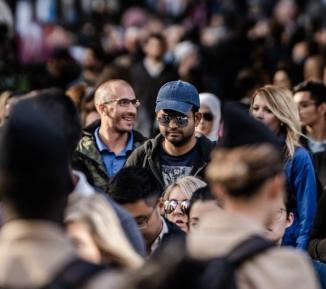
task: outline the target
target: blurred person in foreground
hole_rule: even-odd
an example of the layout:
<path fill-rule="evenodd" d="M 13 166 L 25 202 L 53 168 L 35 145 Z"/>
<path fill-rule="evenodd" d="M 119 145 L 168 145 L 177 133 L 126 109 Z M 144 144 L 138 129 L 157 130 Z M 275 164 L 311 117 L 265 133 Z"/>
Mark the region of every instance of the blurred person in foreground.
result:
<path fill-rule="evenodd" d="M 103 195 L 99 194 L 94 194 L 87 197 L 78 196 L 78 192 L 70 198 L 65 217 L 65 222 L 68 235 L 74 243 L 80 257 L 97 264 L 104 264 L 110 266 L 116 266 L 123 269 L 134 269 L 140 267 L 143 262 L 141 257 L 134 250 L 125 236 L 118 217 Z"/>
<path fill-rule="evenodd" d="M 69 167 L 74 186 L 73 189 L 74 195 L 78 195 L 82 197 L 88 197 L 100 193 L 93 186 L 88 183 L 85 175 L 80 171 L 72 169 L 71 163 L 75 149 L 80 138 L 81 132 L 81 126 L 78 112 L 71 99 L 66 96 L 62 90 L 54 89 L 49 89 L 36 92 L 30 100 L 32 102 L 36 109 L 46 110 L 48 119 L 51 119 L 62 132 L 66 142 L 66 146 L 69 153 Z M 130 214 L 115 202 L 107 195 L 105 195 L 108 205 L 113 208 L 119 219 L 125 234 L 137 253 L 143 256 L 145 255 L 145 249 L 143 240 L 135 222 Z"/>
<path fill-rule="evenodd" d="M 223 210 L 217 210 L 204 216 L 197 229 L 188 234 L 187 245 L 190 255 L 201 260 L 226 255 L 243 241 L 253 236 L 264 236 L 266 232 L 265 226 L 269 223 L 279 205 L 278 200 L 284 197 L 284 178 L 282 173 L 283 167 L 280 153 L 270 144 L 260 145 L 244 146 L 232 149 L 220 149 L 214 152 L 211 162 L 207 169 L 207 177 L 211 185 L 213 196 L 223 200 Z M 262 252 L 253 258 L 248 260 L 236 271 L 237 285 L 241 288 L 294 288 L 319 288 L 318 284 L 309 260 L 306 255 L 301 252 L 288 248 L 279 248 L 275 247 Z"/>
<path fill-rule="evenodd" d="M 58 286 L 54 280 L 58 281 L 58 276 L 62 276 L 61 271 L 71 272 L 75 265 L 79 263 L 74 248 L 65 234 L 63 226 L 63 217 L 69 194 L 73 188 L 69 167 L 69 155 L 62 132 L 52 120 L 47 118 L 47 112 L 36 108 L 30 101 L 23 100 L 13 107 L 9 118 L 1 130 L 0 143 L 1 156 L 0 161 L 1 186 L 4 208 L 5 223 L 1 231 L 0 244 L 0 258 L 2 266 L 0 277 L 0 283 L 2 287 L 19 288 L 36 288 L 48 285 Z M 114 274 L 97 272 L 99 274 L 88 281 L 88 277 L 78 276 L 85 280 L 80 284 L 82 288 L 107 288 L 114 284 Z M 96 268 L 92 265 L 83 262 L 88 267 Z"/>

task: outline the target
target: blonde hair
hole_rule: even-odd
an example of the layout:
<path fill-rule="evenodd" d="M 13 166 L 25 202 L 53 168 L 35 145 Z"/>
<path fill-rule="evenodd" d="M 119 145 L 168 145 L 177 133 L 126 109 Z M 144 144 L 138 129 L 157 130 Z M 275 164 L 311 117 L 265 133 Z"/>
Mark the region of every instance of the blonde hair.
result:
<path fill-rule="evenodd" d="M 178 178 L 175 182 L 171 184 L 165 189 L 163 197 L 164 200 L 168 200 L 172 191 L 175 187 L 179 187 L 180 191 L 185 194 L 188 199 L 190 199 L 195 191 L 200 188 L 205 187 L 207 184 L 203 181 L 196 177 L 192 176 L 185 176 L 187 177 L 182 177 Z"/>
<path fill-rule="evenodd" d="M 276 118 L 280 121 L 281 125 L 281 132 L 282 130 L 286 133 L 285 144 L 285 153 L 288 158 L 292 158 L 294 154 L 296 148 L 300 146 L 299 139 L 301 134 L 300 130 L 299 114 L 298 109 L 293 99 L 292 94 L 289 90 L 276 86 L 271 85 L 267 85 L 263 87 L 256 90 L 251 100 L 251 105 L 250 110 L 252 113 L 254 100 L 257 95 L 261 96 L 265 101 L 266 99 L 267 106 Z"/>
<path fill-rule="evenodd" d="M 212 159 L 206 170 L 206 176 L 208 180 L 214 184 L 221 185 L 229 195 L 235 197 L 248 198 L 255 194 L 261 185 L 269 178 L 281 173 L 283 168 L 281 156 L 277 149 L 271 145 L 267 144 L 262 145 L 244 146 L 232 149 L 217 149 L 212 155 Z"/>
<path fill-rule="evenodd" d="M 105 198 L 99 194 L 95 194 L 87 197 L 83 197 L 73 194 L 70 198 L 66 213 L 65 224 L 80 221 L 85 222 L 90 228 L 97 246 L 103 254 L 105 260 L 105 255 L 114 257 L 114 261 L 116 261 L 125 268 L 139 268 L 143 263 L 142 257 L 134 251 L 126 237 L 120 225 L 119 219 L 113 209 Z"/>

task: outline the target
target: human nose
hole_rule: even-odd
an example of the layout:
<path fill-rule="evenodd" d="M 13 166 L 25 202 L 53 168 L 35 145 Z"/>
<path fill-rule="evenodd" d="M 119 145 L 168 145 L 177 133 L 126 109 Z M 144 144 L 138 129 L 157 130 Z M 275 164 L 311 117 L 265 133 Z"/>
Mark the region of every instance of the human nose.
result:
<path fill-rule="evenodd" d="M 126 109 L 128 112 L 135 114 L 137 113 L 137 108 L 134 104 L 130 103 L 129 104 Z"/>
<path fill-rule="evenodd" d="M 174 118 L 170 118 L 169 125 L 169 127 L 173 128 L 177 128 L 178 126 L 176 122 L 176 119 Z"/>
<path fill-rule="evenodd" d="M 255 118 L 260 119 L 264 119 L 264 111 L 261 109 L 259 109 L 255 111 L 253 115 L 254 115 Z"/>
<path fill-rule="evenodd" d="M 183 212 L 181 209 L 181 205 L 179 202 L 178 205 L 177 204 L 175 211 L 174 209 L 174 214 L 176 214 L 180 215 L 181 214 L 182 216 Z"/>

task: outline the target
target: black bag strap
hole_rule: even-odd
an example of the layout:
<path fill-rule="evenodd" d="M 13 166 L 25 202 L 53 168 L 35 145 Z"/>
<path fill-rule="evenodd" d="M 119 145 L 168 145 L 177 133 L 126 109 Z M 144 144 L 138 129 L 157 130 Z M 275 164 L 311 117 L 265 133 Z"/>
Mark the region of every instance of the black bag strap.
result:
<path fill-rule="evenodd" d="M 91 263 L 81 259 L 77 258 L 67 263 L 59 272 L 53 279 L 50 283 L 40 289 L 75 289 L 82 287 L 84 283 L 91 279 L 92 277 L 108 268 L 104 266 Z"/>
<path fill-rule="evenodd" d="M 247 260 L 252 258 L 257 255 L 276 245 L 275 242 L 266 239 L 258 235 L 253 235 L 255 236 L 250 237 L 242 242 L 234 248 L 233 249 L 226 257 L 229 262 L 236 268 L 240 266 L 242 264 Z"/>

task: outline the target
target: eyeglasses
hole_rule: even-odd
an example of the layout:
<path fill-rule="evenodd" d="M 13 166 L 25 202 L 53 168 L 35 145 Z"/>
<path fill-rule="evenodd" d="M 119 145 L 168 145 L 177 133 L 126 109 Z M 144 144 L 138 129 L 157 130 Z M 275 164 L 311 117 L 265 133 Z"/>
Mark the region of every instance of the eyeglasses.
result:
<path fill-rule="evenodd" d="M 182 213 L 185 214 L 187 214 L 189 210 L 190 205 L 190 201 L 188 200 L 180 201 L 173 199 L 169 200 L 166 200 L 164 203 L 164 210 L 166 214 L 170 214 L 176 210 L 179 204 L 180 204 L 180 208 Z"/>
<path fill-rule="evenodd" d="M 139 229 L 143 229 L 143 228 L 147 227 L 148 224 L 156 209 L 156 205 L 150 214 L 146 216 L 142 216 L 135 218 L 135 220 L 137 224 Z"/>
<path fill-rule="evenodd" d="M 284 211 L 286 214 L 286 209 L 282 208 L 280 208 L 275 214 L 273 217 L 273 221 L 279 221 L 281 218 L 283 214 Z"/>
<path fill-rule="evenodd" d="M 316 101 L 304 101 L 297 104 L 299 110 L 308 108 L 309 106 L 316 105 Z"/>
<path fill-rule="evenodd" d="M 113 102 L 117 102 L 118 105 L 122 107 L 127 107 L 131 104 L 136 107 L 139 107 L 140 105 L 140 101 L 137 99 L 119 98 L 121 99 L 115 99 L 109 100 L 105 102 L 102 103 L 105 104 L 109 104 Z"/>
<path fill-rule="evenodd" d="M 202 116 L 205 121 L 209 121 L 209 122 L 213 121 L 214 117 L 212 113 L 208 112 L 204 112 L 206 113 L 202 113 Z"/>
<path fill-rule="evenodd" d="M 177 126 L 182 127 L 186 127 L 188 124 L 188 117 L 186 116 L 175 116 L 163 115 L 160 117 L 158 117 L 158 121 L 160 125 L 167 127 L 168 127 L 172 119 L 174 121 Z"/>

